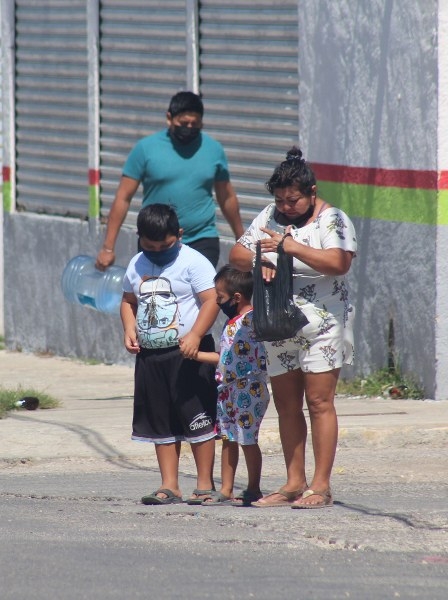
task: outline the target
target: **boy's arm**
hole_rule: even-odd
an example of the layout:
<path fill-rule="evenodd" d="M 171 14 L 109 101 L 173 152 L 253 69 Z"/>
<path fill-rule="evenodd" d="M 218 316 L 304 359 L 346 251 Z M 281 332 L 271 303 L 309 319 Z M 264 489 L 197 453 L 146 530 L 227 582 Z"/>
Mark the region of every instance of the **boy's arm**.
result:
<path fill-rule="evenodd" d="M 197 361 L 209 364 L 217 365 L 219 361 L 219 353 L 215 352 L 210 352 L 198 351 L 196 357 Z"/>
<path fill-rule="evenodd" d="M 120 313 L 124 332 L 124 343 L 126 350 L 132 354 L 138 353 L 140 349 L 137 337 L 136 328 L 137 298 L 133 293 L 128 292 L 124 292 L 123 295 L 120 309 Z"/>
<path fill-rule="evenodd" d="M 208 331 L 216 320 L 220 309 L 216 301 L 216 294 L 215 287 L 201 292 L 198 295 L 201 305 L 197 318 L 191 330 L 180 339 L 180 350 L 185 358 L 195 359 L 196 358 L 200 342 L 202 338 Z"/>

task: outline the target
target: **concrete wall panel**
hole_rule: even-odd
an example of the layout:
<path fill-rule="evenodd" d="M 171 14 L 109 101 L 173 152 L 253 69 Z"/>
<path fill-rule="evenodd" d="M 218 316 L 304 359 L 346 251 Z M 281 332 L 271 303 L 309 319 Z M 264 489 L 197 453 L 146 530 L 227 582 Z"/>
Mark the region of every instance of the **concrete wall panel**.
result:
<path fill-rule="evenodd" d="M 48 216 L 29 213 L 5 214 L 5 279 L 7 283 L 5 290 L 5 337 L 8 348 L 36 352 L 48 352 L 64 356 L 94 358 L 101 361 L 122 363 L 128 360 L 127 354 L 122 345 L 121 324 L 119 317 L 105 315 L 90 309 L 69 304 L 63 296 L 60 281 L 63 269 L 70 258 L 80 254 L 95 255 L 99 244 L 90 236 L 88 223 L 75 219 Z M 124 248 L 118 257 L 117 265 L 125 252 Z M 128 236 L 124 235 L 121 240 L 122 246 Z"/>
<path fill-rule="evenodd" d="M 5 290 L 5 335 L 7 347 L 13 350 L 50 353 L 62 356 L 93 359 L 107 363 L 132 364 L 135 359 L 124 350 L 121 321 L 117 316 L 105 315 L 91 309 L 68 303 L 63 294 L 60 281 L 64 267 L 71 258 L 80 254 L 95 256 L 103 235 L 92 235 L 88 223 L 75 219 L 25 213 L 5 214 L 5 279 L 7 283 Z M 125 267 L 137 250 L 137 241 L 134 228 L 122 228 L 117 245 L 117 263 Z M 212 332 L 218 341 L 223 321 L 219 319 Z M 227 260 L 229 247 L 222 248 L 222 260 Z"/>

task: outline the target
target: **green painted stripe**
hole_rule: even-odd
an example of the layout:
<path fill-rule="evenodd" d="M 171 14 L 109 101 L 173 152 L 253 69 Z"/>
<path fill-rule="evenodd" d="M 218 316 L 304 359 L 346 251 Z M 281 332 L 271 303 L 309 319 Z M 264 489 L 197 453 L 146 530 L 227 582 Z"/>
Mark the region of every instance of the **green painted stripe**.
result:
<path fill-rule="evenodd" d="M 438 195 L 438 225 L 448 225 L 448 190 L 439 190 Z"/>
<path fill-rule="evenodd" d="M 3 202 L 3 209 L 5 213 L 10 213 L 12 210 L 11 184 L 11 183 L 7 181 L 5 181 L 2 186 Z"/>
<path fill-rule="evenodd" d="M 320 196 L 330 203 L 344 210 L 349 216 L 379 220 L 434 225 L 441 224 L 448 225 L 448 192 L 435 190 L 372 186 L 364 185 L 318 181 L 318 191 Z"/>
<path fill-rule="evenodd" d="M 99 218 L 100 216 L 99 187 L 96 185 L 89 185 L 89 209 L 88 214 L 89 218 Z"/>

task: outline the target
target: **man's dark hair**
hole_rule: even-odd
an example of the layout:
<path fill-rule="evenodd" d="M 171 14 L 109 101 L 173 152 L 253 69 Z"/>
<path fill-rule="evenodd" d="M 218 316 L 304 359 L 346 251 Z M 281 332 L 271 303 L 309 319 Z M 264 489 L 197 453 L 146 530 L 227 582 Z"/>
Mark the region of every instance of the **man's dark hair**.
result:
<path fill-rule="evenodd" d="M 179 92 L 172 97 L 169 105 L 168 110 L 172 117 L 185 112 L 192 112 L 200 114 L 202 118 L 204 111 L 204 107 L 200 97 L 192 92 L 186 91 Z"/>
<path fill-rule="evenodd" d="M 229 296 L 233 297 L 236 292 L 240 293 L 246 300 L 250 301 L 253 293 L 253 277 L 251 272 L 244 272 L 232 267 L 227 264 L 222 267 L 217 273 L 214 278 L 214 282 L 222 281 Z"/>
<path fill-rule="evenodd" d="M 139 237 L 144 237 L 152 241 L 164 241 L 167 235 L 172 235 L 179 236 L 179 223 L 177 215 L 174 209 L 168 205 L 157 203 L 144 207 L 139 211 L 137 219 L 137 232 Z"/>

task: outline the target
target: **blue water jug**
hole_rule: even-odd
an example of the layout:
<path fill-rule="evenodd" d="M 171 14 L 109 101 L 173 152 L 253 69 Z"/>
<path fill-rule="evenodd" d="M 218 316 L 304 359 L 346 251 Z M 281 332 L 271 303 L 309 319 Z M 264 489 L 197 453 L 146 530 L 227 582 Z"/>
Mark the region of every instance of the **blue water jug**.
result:
<path fill-rule="evenodd" d="M 75 257 L 68 262 L 63 272 L 61 280 L 62 289 L 65 297 L 70 303 L 85 306 L 106 313 L 119 315 L 122 296 L 122 284 L 125 271 L 123 267 L 114 265 L 108 268 L 103 272 L 95 268 L 95 259 L 89 256 L 81 255 Z"/>

